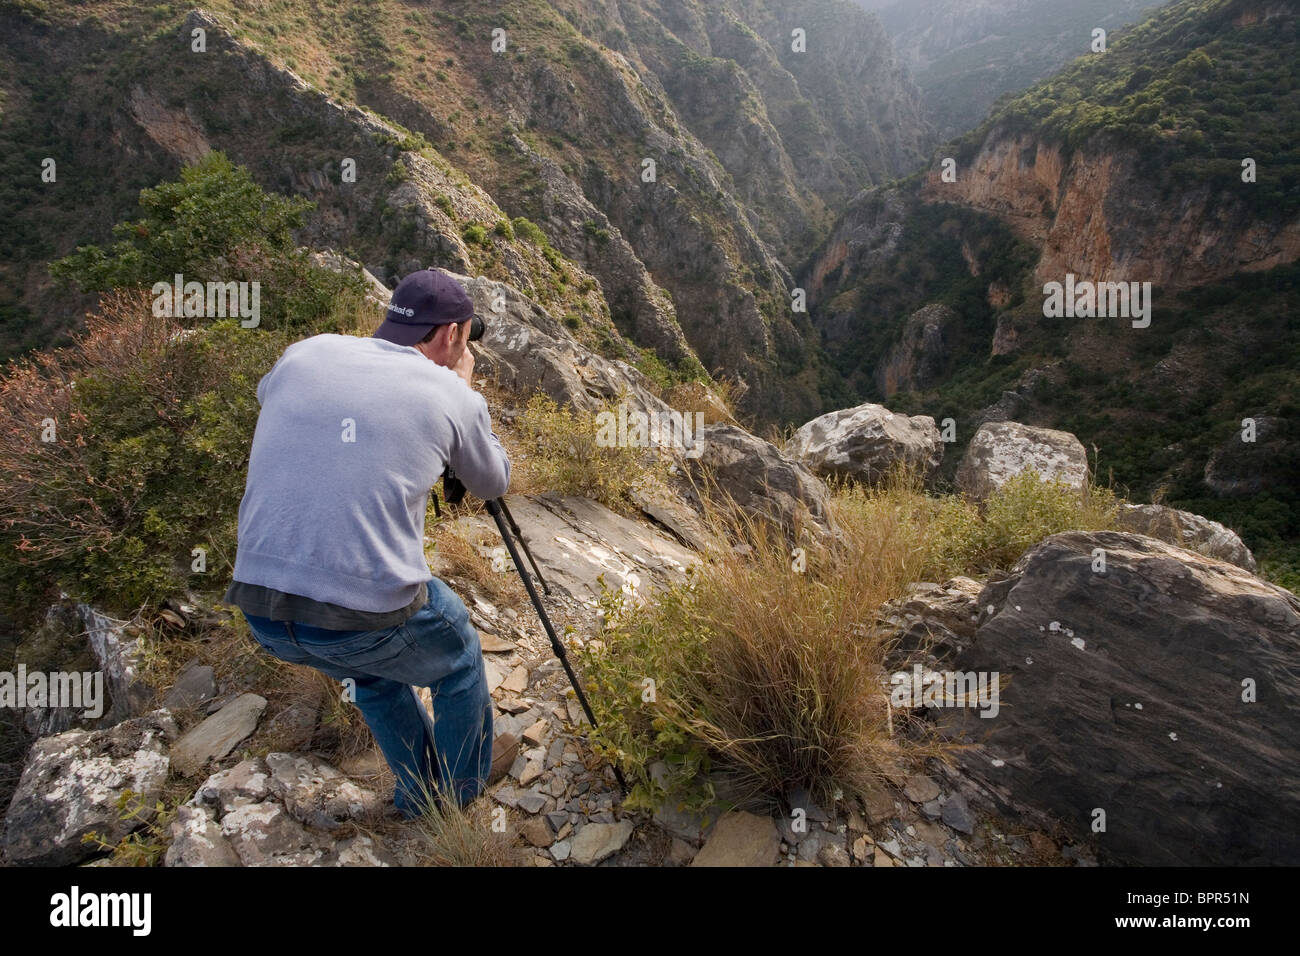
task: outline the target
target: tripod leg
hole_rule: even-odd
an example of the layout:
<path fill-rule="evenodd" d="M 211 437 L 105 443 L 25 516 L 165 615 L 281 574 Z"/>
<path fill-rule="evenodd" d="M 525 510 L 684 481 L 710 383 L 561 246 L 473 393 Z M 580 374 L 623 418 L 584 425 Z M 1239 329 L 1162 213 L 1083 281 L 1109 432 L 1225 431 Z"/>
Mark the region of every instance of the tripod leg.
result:
<path fill-rule="evenodd" d="M 503 503 L 500 498 L 484 502 L 488 511 L 493 516 L 504 543 L 513 561 L 533 605 L 549 638 L 553 652 L 561 664 L 575 692 L 583 711 L 593 728 L 598 725 L 576 675 L 569 661 L 565 650 L 557 635 L 531 579 L 523 570 L 516 544 L 502 513 Z M 619 767 L 615 764 L 613 768 L 617 780 L 625 795 L 628 791 L 628 785 Z"/>
<path fill-rule="evenodd" d="M 540 571 L 531 551 L 503 498 L 495 499 L 500 505 L 501 510 L 508 522 L 510 529 L 527 557 L 533 571 L 541 585 L 544 593 L 550 594 L 548 585 Z M 515 566 L 519 566 L 517 561 Z"/>

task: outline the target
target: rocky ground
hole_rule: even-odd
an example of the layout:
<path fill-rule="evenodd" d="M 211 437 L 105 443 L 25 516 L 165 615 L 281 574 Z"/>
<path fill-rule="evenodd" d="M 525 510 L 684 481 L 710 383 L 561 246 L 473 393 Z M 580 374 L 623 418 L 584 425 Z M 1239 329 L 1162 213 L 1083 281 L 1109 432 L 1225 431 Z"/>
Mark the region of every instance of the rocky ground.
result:
<path fill-rule="evenodd" d="M 198 782 L 158 839 L 166 843 L 164 865 L 391 865 L 420 863 L 429 852 L 419 830 L 397 818 L 391 804 L 392 779 L 374 745 L 333 763 L 318 752 L 259 752 L 267 740 L 314 739 L 321 715 L 297 702 L 273 714 L 264 695 L 215 682 L 211 666 L 186 668 L 162 699 L 164 707 L 100 730 L 74 729 L 38 739 L 7 817 L 5 849 L 10 864 L 108 863 L 81 840 L 91 830 L 111 845 L 139 824 L 139 819 L 124 819 L 117 799 L 129 790 L 151 806 L 165 789 L 169 769 Z M 1012 828 L 972 808 L 957 779 L 937 770 L 884 783 L 864 801 L 819 808 L 804 794 L 788 794 L 791 812 L 777 817 L 735 812 L 707 820 L 667 806 L 656 813 L 624 811 L 612 770 L 585 744 L 585 718 L 530 603 L 501 605 L 472 580 L 449 575 L 480 633 L 496 715 L 493 780 L 486 800 L 504 809 L 507 833 L 524 865 L 795 865 L 948 866 L 1069 861 L 1043 832 Z M 571 627 L 579 641 L 600 627 L 592 600 L 601 574 L 609 585 L 649 588 L 680 575 L 692 553 L 666 534 L 581 499 L 516 499 L 512 505 L 548 581 L 547 611 L 560 633 Z M 461 519 L 463 532 L 490 556 L 496 530 L 480 516 Z M 964 593 L 960 580 L 921 604 L 938 607 Z M 898 608 L 898 623 L 916 622 L 914 600 Z M 195 716 L 183 734 L 168 708 Z M 974 599 L 968 594 L 950 620 L 969 614 Z M 1067 847 L 1075 862 L 1091 861 L 1089 852 Z"/>

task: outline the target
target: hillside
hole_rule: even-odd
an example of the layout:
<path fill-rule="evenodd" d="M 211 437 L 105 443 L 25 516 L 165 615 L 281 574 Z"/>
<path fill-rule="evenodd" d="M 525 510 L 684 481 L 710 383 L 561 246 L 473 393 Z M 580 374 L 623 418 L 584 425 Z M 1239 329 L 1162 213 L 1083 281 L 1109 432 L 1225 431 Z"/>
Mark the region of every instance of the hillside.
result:
<path fill-rule="evenodd" d="M 790 263 L 826 233 L 832 206 L 869 184 L 915 169 L 923 136 L 914 90 L 896 67 L 879 24 L 842 0 L 809 0 L 796 6 L 748 0 L 720 4 L 452 3 L 418 8 L 392 0 L 343 5 L 211 3 L 201 12 L 176 3 L 140 8 L 105 0 L 89 4 L 11 0 L 0 6 L 2 126 L 6 221 L 0 327 L 6 353 L 55 342 L 92 302 L 52 287 L 43 263 L 106 234 L 130 210 L 139 189 L 166 177 L 210 147 L 225 150 L 265 185 L 319 202 L 299 240 L 344 250 L 385 279 L 428 263 L 514 280 L 588 330 L 589 342 L 668 381 L 714 373 L 745 381 L 745 410 L 766 420 L 795 419 L 815 412 L 829 377 L 804 314 L 791 313 Z M 552 251 L 542 258 L 495 225 L 523 217 L 537 225 Z M 808 32 L 808 52 L 789 52 L 795 23 Z M 34 178 L 46 157 L 58 160 L 55 184 Z M 206 30 L 206 53 L 192 50 L 194 29 Z M 345 158 L 356 160 L 356 182 L 342 180 Z M 506 49 L 493 51 L 493 29 L 505 30 Z M 643 180 L 644 160 L 656 162 L 654 182 Z"/>
<path fill-rule="evenodd" d="M 1300 253 L 1300 91 L 1296 85 L 1297 14 L 1290 5 L 1244 0 L 1184 0 L 1162 9 L 1113 43 L 1106 54 L 1084 59 L 997 109 L 977 130 L 936 150 L 928 170 L 894 187 L 868 191 L 855 200 L 802 274 L 813 291 L 815 320 L 855 396 L 957 420 L 959 444 L 983 421 L 1009 418 L 1068 429 L 1097 450 L 1097 468 L 1140 497 L 1159 494 L 1240 528 L 1255 547 L 1294 569 L 1300 510 L 1295 479 L 1298 449 L 1297 264 Z M 1147 328 L 1120 319 L 1044 317 L 1044 286 L 1070 276 L 1089 281 L 1151 282 L 1153 303 Z M 1254 445 L 1239 440 L 1247 418 L 1259 424 Z M 943 159 L 955 160 L 955 182 L 943 181 Z M 1255 181 L 1243 181 L 1244 158 L 1254 160 Z M 916 315 L 927 306 L 948 306 L 949 313 Z"/>

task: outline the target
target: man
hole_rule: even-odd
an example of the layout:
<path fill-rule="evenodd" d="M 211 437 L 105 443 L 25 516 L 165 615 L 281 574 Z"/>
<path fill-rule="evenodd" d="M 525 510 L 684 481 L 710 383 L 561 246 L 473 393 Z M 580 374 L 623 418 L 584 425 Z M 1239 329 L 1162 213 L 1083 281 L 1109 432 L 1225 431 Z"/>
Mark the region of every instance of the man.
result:
<path fill-rule="evenodd" d="M 257 386 L 260 413 L 251 449 L 247 487 L 239 510 L 237 556 L 227 602 L 241 607 L 257 642 L 281 660 L 308 665 L 346 684 L 397 779 L 395 805 L 408 818 L 421 813 L 430 794 L 468 804 L 482 789 L 490 770 L 493 714 L 476 630 L 462 601 L 429 571 L 424 555 L 424 521 L 430 490 L 449 466 L 472 494 L 488 499 L 503 495 L 509 486 L 510 462 L 493 432 L 485 399 L 472 389 L 473 356 L 468 346 L 474 307 L 462 284 L 443 271 L 428 269 L 405 277 L 394 290 L 385 320 L 370 339 L 326 333 L 292 344 Z M 413 688 L 429 687 L 434 700 L 432 720 Z"/>

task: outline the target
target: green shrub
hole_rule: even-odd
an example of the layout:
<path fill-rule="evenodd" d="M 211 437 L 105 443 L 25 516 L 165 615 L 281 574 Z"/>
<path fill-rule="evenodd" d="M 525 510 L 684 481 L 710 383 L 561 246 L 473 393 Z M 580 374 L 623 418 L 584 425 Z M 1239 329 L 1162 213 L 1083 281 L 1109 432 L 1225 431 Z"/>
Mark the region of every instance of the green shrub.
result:
<path fill-rule="evenodd" d="M 1114 528 L 1118 507 L 1117 498 L 1108 489 L 1092 486 L 1084 497 L 1062 481 L 1044 481 L 1031 469 L 1012 478 L 987 501 L 982 518 L 982 526 L 973 543 L 973 568 L 1010 567 L 1030 547 L 1049 536 L 1068 530 L 1104 530 Z"/>
<path fill-rule="evenodd" d="M 472 245 L 487 245 L 487 233 L 483 226 L 477 223 L 471 223 L 464 228 L 462 232 L 462 236 L 465 241 Z"/>
<path fill-rule="evenodd" d="M 76 252 L 49 265 L 54 278 L 75 284 L 85 291 L 104 293 L 114 289 L 149 288 L 160 282 L 171 285 L 176 274 L 182 275 L 185 282 L 258 282 L 260 295 L 259 316 L 261 328 L 308 324 L 328 309 L 338 296 L 365 290 L 360 276 L 314 267 L 307 251 L 297 249 L 292 234 L 313 204 L 304 200 L 282 197 L 262 190 L 244 168 L 234 166 L 223 153 L 211 152 L 198 162 L 183 169 L 178 180 L 140 191 L 141 219 L 117 224 L 112 231 L 120 238 L 107 249 L 96 245 L 79 247 Z"/>
<path fill-rule="evenodd" d="M 543 231 L 535 224 L 525 217 L 517 217 L 511 221 L 515 234 L 520 238 L 539 246 L 549 245 L 548 241 Z"/>

